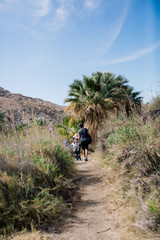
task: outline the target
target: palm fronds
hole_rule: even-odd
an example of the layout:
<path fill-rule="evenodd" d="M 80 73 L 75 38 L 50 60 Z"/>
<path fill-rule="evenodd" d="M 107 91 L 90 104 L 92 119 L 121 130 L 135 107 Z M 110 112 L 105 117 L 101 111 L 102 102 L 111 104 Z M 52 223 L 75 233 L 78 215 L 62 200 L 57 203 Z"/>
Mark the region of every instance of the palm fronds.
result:
<path fill-rule="evenodd" d="M 83 75 L 82 81 L 78 80 L 74 80 L 74 82 L 70 85 L 70 89 L 68 93 L 68 97 L 65 99 L 65 103 L 70 103 L 66 110 L 73 110 L 73 118 L 81 119 L 85 119 L 85 124 L 88 126 L 89 130 L 93 137 L 93 140 L 96 140 L 97 135 L 97 131 L 101 126 L 103 121 L 107 116 L 109 111 L 122 111 L 125 109 L 128 117 L 131 111 L 132 113 L 132 109 L 136 109 L 137 106 L 141 107 L 141 97 L 139 96 L 140 92 L 134 92 L 132 87 L 128 86 L 128 80 L 120 75 L 116 77 L 116 75 L 112 73 L 108 72 L 109 73 L 96 72 L 98 73 L 94 73 L 90 76 Z"/>

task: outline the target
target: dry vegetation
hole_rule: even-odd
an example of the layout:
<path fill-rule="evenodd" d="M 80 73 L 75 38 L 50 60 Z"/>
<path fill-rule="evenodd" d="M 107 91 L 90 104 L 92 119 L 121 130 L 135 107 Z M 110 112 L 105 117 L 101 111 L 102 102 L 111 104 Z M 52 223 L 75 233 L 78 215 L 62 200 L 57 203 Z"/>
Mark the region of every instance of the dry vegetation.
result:
<path fill-rule="evenodd" d="M 135 240 L 160 239 L 160 111 L 159 106 L 160 98 L 157 97 L 152 104 L 143 106 L 143 110 L 141 115 L 133 114 L 128 118 L 121 113 L 118 117 L 112 114 L 103 126 L 103 130 L 99 134 L 99 138 L 94 158 L 99 159 L 105 174 L 105 182 L 107 189 L 106 204 L 107 212 L 114 217 L 116 224 L 116 230 L 119 232 L 120 240 Z M 48 223 L 59 219 L 68 211 L 68 207 L 75 192 L 74 187 L 70 179 L 75 173 L 73 160 L 68 150 L 64 149 L 63 145 L 54 132 L 41 122 L 36 122 L 28 127 L 26 124 L 21 124 L 14 129 L 16 130 L 3 131 L 3 121 L 1 121 L 0 130 L 2 130 L 0 134 L 0 232 L 2 239 L 7 236 L 19 231 L 30 230 Z M 49 237 L 38 232 L 34 232 L 23 235 L 16 235 L 12 239 L 17 240 L 22 239 L 49 240 Z"/>
<path fill-rule="evenodd" d="M 72 184 L 70 180 L 74 173 L 74 163 L 68 150 L 65 150 L 55 134 L 48 129 L 47 126 L 40 126 L 36 123 L 31 126 L 13 131 L 6 135 L 1 132 L 0 139 L 0 217 L 0 234 L 2 236 L 26 229 L 30 229 L 37 226 L 43 225 L 51 221 L 55 221 L 61 217 L 67 210 L 67 202 L 70 201 L 74 193 Z M 39 236 L 35 239 L 41 239 Z"/>
<path fill-rule="evenodd" d="M 144 110 L 142 116 L 134 115 L 129 118 L 123 115 L 119 115 L 117 119 L 113 114 L 105 124 L 102 132 L 100 132 L 99 141 L 97 145 L 97 153 L 101 161 L 103 167 L 106 175 L 105 180 L 108 191 L 106 198 L 106 206 L 109 212 L 114 215 L 117 222 L 117 228 L 122 240 L 129 239 L 159 239 L 160 235 L 160 146 L 160 118 L 158 112 L 158 107 L 157 103 L 159 99 L 156 98 L 154 102 L 148 106 L 144 106 Z"/>
<path fill-rule="evenodd" d="M 51 240 L 51 239 L 47 234 L 43 235 L 39 232 L 37 231 L 33 231 L 32 233 L 20 234 L 18 234 L 11 238 L 13 240 Z"/>

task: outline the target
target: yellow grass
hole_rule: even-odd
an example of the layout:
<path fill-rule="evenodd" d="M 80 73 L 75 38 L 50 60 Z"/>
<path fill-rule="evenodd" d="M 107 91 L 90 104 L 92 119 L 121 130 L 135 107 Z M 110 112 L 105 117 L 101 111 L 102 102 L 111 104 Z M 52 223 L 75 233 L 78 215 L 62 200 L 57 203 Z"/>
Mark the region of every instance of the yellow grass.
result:
<path fill-rule="evenodd" d="M 51 240 L 51 239 L 48 235 L 44 234 L 46 235 L 42 235 L 39 231 L 34 231 L 36 232 L 21 234 L 17 235 L 10 239 L 15 240 Z"/>
<path fill-rule="evenodd" d="M 97 162 L 101 166 L 103 178 L 104 183 L 106 187 L 106 198 L 105 196 L 106 204 L 106 210 L 109 217 L 115 219 L 115 230 L 119 236 L 118 240 L 145 240 L 152 239 L 154 235 L 156 237 L 157 235 L 152 232 L 147 231 L 137 224 L 136 223 L 137 215 L 142 210 L 135 196 L 133 189 L 128 189 L 127 192 L 122 188 L 127 187 L 128 183 L 127 184 L 127 179 L 123 174 L 123 170 L 120 165 L 116 160 L 116 156 L 111 159 L 113 160 L 108 160 L 107 156 L 104 158 L 100 152 L 97 152 L 92 155 L 92 159 Z M 115 153 L 118 155 L 120 151 Z"/>

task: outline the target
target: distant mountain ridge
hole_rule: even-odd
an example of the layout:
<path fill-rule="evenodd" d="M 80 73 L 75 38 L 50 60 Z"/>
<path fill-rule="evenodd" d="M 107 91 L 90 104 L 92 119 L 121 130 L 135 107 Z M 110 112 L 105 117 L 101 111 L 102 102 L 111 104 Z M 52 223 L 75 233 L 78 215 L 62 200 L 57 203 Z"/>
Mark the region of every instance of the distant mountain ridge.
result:
<path fill-rule="evenodd" d="M 0 87 L 0 112 L 1 112 L 5 113 L 6 117 L 6 122 L 9 127 L 16 126 L 16 125 L 21 123 L 22 121 L 28 123 L 32 121 L 36 118 L 41 119 L 45 119 L 48 124 L 53 124 L 53 125 L 61 122 L 64 115 L 65 106 L 58 105 L 50 102 L 49 101 L 45 101 L 38 98 L 33 98 L 21 95 L 22 94 L 13 94 L 7 90 L 3 89 L 5 88 Z"/>

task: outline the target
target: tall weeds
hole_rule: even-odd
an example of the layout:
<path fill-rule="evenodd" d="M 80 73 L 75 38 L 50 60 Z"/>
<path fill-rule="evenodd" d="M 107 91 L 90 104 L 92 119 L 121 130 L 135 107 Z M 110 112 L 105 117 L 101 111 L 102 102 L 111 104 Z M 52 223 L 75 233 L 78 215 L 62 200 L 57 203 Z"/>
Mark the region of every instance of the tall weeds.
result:
<path fill-rule="evenodd" d="M 127 118 L 122 114 L 117 117 L 113 115 L 110 118 L 105 124 L 102 132 L 100 132 L 99 141 L 97 146 L 103 153 L 107 165 L 114 167 L 114 171 L 116 168 L 117 176 L 122 177 L 121 186 L 122 195 L 126 198 L 132 200 L 139 205 L 141 213 L 136 215 L 135 225 L 136 224 L 147 231 L 151 231 L 160 232 L 160 118 L 149 114 L 152 111 L 148 110 L 145 120 L 141 114 L 141 116 L 137 115 L 133 115 L 129 118 Z"/>
<path fill-rule="evenodd" d="M 68 198 L 71 198 L 70 185 L 69 177 L 73 176 L 74 172 L 74 163 L 68 150 L 64 149 L 59 140 L 59 143 L 56 135 L 45 126 L 40 126 L 34 123 L 33 126 L 13 131 L 6 135 L 1 134 L 0 139 L 0 226 L 1 224 L 0 233 L 2 235 L 6 234 L 25 229 L 23 228 L 31 229 L 31 227 L 43 224 L 58 218 L 64 214 L 66 210 L 66 205 Z"/>

